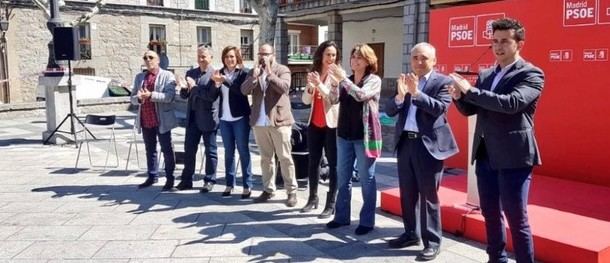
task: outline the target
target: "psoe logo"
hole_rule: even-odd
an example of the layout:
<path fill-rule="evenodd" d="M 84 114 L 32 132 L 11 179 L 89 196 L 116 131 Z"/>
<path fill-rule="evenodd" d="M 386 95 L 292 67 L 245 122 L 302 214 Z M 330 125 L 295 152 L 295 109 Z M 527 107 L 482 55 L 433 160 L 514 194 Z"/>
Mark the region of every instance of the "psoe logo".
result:
<path fill-rule="evenodd" d="M 564 0 L 563 11 L 563 24 L 565 27 L 574 26 L 582 26 L 593 25 L 596 23 L 597 9 L 598 8 L 596 0 Z"/>
<path fill-rule="evenodd" d="M 490 14 L 484 14 L 478 15 L 476 19 L 477 25 L 477 33 L 476 46 L 489 46 L 493 37 L 493 30 L 492 26 L 493 22 L 499 19 L 505 18 L 505 13 L 494 13 Z"/>

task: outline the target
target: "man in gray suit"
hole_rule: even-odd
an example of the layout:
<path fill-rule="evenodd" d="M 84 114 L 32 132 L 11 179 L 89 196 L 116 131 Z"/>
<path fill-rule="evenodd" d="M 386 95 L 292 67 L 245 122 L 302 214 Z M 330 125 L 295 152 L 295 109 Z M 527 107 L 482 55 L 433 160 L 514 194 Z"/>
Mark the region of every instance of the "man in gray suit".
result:
<path fill-rule="evenodd" d="M 211 79 L 215 69 L 211 66 L 212 55 L 210 50 L 204 46 L 200 46 L 197 50 L 197 59 L 199 66 L 186 72 L 186 87 L 181 88 L 180 95 L 183 98 L 188 99 L 185 142 L 185 157 L 184 168 L 182 174 L 181 181 L 176 188 L 180 190 L 192 189 L 193 185 L 192 180 L 195 169 L 197 151 L 202 137 L 204 142 L 205 152 L 205 170 L 204 185 L 200 192 L 205 193 L 211 191 L 216 183 L 217 153 L 217 148 L 216 137 L 219 124 L 219 96 L 220 92 Z"/>
<path fill-rule="evenodd" d="M 162 190 L 167 191 L 173 187 L 174 179 L 173 173 L 175 168 L 174 154 L 171 139 L 171 129 L 176 126 L 176 121 L 174 111 L 174 103 L 176 82 L 173 74 L 159 67 L 159 57 L 156 52 L 149 50 L 144 53 L 143 58 L 145 64 L 147 68 L 146 71 L 137 74 L 134 81 L 131 99 L 131 103 L 138 106 L 138 113 L 134 123 L 137 130 L 142 132 L 145 147 L 147 162 L 148 177 L 145 182 L 139 185 L 139 188 L 145 188 L 150 186 L 157 182 L 158 169 L 157 146 L 157 137 L 164 156 L 165 166 L 166 183 Z"/>
<path fill-rule="evenodd" d="M 443 172 L 443 160 L 459 152 L 451 128 L 447 122 L 446 113 L 452 100 L 446 86 L 452 82 L 450 78 L 433 70 L 436 60 L 435 48 L 428 43 L 423 42 L 417 44 L 412 48 L 410 61 L 413 73 L 401 74 L 398 80 L 398 91 L 394 99 L 387 102 L 385 111 L 390 116 L 399 116 L 396 126 L 395 136 L 396 148 L 398 155 L 398 172 L 402 214 L 405 232 L 397 238 L 389 241 L 390 248 L 398 248 L 416 245 L 420 244 L 420 235 L 425 247 L 418 256 L 419 260 L 425 261 L 435 259 L 439 252 L 442 235 L 440 215 L 440 203 L 437 193 Z M 417 226 L 417 218 L 419 214 L 420 227 Z M 421 233 L 416 233 L 419 228 Z"/>
<path fill-rule="evenodd" d="M 482 213 L 485 219 L 488 247 L 489 262 L 507 262 L 505 247 L 506 243 L 505 225 L 502 215 L 503 210 L 510 227 L 516 259 L 520 263 L 534 262 L 533 242 L 527 214 L 527 201 L 533 166 L 542 164 L 534 133 L 534 113 L 544 85 L 544 74 L 540 69 L 522 59 L 519 52 L 523 48 L 525 37 L 525 29 L 518 21 L 506 18 L 495 21 L 492 25 L 493 33 L 492 47 L 497 63 L 497 67 L 481 72 L 474 87 L 460 75 L 454 73 L 450 75 L 456 84 L 450 86 L 450 91 L 458 109 L 462 114 L 468 116 L 476 114 L 477 118 L 472 151 L 473 163 L 476 159 L 476 175 Z"/>

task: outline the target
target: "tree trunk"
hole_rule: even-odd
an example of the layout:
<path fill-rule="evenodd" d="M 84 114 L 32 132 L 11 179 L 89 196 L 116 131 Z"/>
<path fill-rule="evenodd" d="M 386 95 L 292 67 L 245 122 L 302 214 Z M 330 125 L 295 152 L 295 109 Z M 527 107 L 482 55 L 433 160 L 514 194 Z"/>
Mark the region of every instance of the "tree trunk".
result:
<path fill-rule="evenodd" d="M 253 9 L 255 10 L 259 17 L 259 22 L 260 32 L 258 37 L 259 41 L 259 47 L 263 44 L 268 43 L 273 45 L 275 36 L 276 21 L 279 9 L 278 0 L 250 0 Z"/>

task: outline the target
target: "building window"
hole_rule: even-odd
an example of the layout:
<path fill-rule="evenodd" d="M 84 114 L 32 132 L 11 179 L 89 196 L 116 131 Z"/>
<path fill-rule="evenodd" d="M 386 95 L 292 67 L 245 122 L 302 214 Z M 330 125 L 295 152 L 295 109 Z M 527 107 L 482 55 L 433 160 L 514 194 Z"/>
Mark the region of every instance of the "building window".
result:
<path fill-rule="evenodd" d="M 147 0 L 147 5 L 150 6 L 164 6 L 163 1 L 164 0 Z"/>
<path fill-rule="evenodd" d="M 253 30 L 241 30 L 240 39 L 241 47 L 241 51 L 243 60 L 253 60 Z"/>
<path fill-rule="evenodd" d="M 198 46 L 200 46 L 204 45 L 210 47 L 212 46 L 211 29 L 211 27 L 207 27 L 199 26 L 201 27 L 197 27 L 197 42 Z"/>
<path fill-rule="evenodd" d="M 83 60 L 88 60 L 92 58 L 91 44 L 90 25 L 89 23 L 85 23 L 78 26 L 79 30 L 79 37 L 80 55 L 80 59 Z"/>
<path fill-rule="evenodd" d="M 240 0 L 240 13 L 248 13 L 248 14 L 252 13 L 252 8 L 249 2 L 249 0 Z"/>
<path fill-rule="evenodd" d="M 157 52 L 158 54 L 165 53 L 166 51 L 166 35 L 165 26 L 163 25 L 150 25 L 149 28 L 149 42 L 148 49 Z"/>
<path fill-rule="evenodd" d="M 299 37 L 300 33 L 297 33 L 289 32 L 289 47 L 288 51 L 289 55 L 299 54 Z"/>
<path fill-rule="evenodd" d="M 195 0 L 195 9 L 200 10 L 210 10 L 209 7 L 209 0 Z"/>

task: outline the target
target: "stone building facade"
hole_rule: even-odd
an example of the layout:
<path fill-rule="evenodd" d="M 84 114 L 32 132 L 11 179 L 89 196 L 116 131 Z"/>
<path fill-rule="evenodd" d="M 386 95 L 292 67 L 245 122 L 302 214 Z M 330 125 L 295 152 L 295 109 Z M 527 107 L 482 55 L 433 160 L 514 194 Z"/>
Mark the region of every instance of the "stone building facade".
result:
<path fill-rule="evenodd" d="M 242 0 L 209 0 L 200 2 L 196 0 L 166 0 L 162 1 L 140 0 L 106 0 L 106 5 L 82 27 L 80 45 L 90 45 L 84 49 L 88 58 L 71 62 L 76 73 L 90 74 L 106 77 L 130 85 L 134 75 L 143 70 L 142 54 L 152 44 L 158 44 L 166 51 L 169 62 L 169 69 L 178 74 L 182 74 L 196 64 L 196 47 L 203 43 L 210 45 L 213 51 L 215 66 L 221 66 L 220 54 L 223 47 L 229 45 L 240 46 L 248 52 L 253 52 L 251 47 L 257 44 L 255 37 L 259 34 L 257 16 L 245 6 Z M 47 44 L 53 37 L 46 27 L 47 19 L 42 11 L 29 1 L 19 1 L 14 7 L 9 29 L 6 34 L 10 88 L 10 103 L 36 101 L 38 78 L 46 68 L 48 56 Z M 85 13 L 92 7 L 94 1 L 67 1 L 60 11 L 62 20 L 68 22 Z M 205 9 L 195 9 L 203 4 Z M 162 3 L 163 7 L 151 4 Z M 246 64 L 251 64 L 251 60 L 245 60 Z M 159 42 L 154 40 L 163 36 Z"/>

